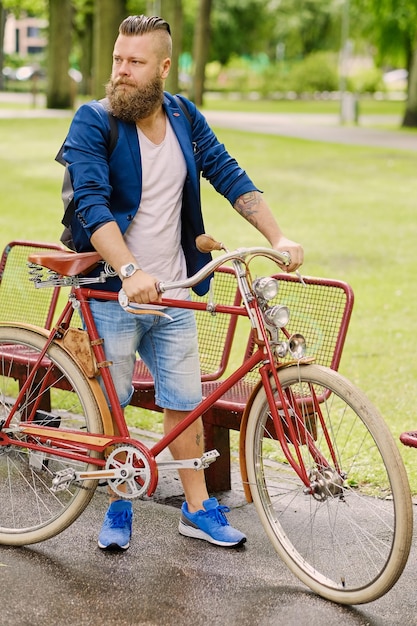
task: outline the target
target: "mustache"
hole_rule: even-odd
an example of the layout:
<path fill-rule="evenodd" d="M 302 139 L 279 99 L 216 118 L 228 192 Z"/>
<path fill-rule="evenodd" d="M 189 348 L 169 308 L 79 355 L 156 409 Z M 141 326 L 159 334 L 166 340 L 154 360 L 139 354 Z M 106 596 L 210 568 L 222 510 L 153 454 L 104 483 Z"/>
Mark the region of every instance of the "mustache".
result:
<path fill-rule="evenodd" d="M 113 81 L 113 86 L 116 87 L 120 85 L 123 85 L 136 86 L 136 83 L 132 81 L 130 81 L 126 79 L 121 78 Z"/>

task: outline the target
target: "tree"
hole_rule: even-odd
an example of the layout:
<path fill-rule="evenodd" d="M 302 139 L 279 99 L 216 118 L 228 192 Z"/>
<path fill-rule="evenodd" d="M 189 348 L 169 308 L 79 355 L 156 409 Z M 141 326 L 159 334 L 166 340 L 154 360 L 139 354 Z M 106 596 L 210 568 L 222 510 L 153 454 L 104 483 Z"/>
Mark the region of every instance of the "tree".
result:
<path fill-rule="evenodd" d="M 417 0 L 352 0 L 353 8 L 372 18 L 365 21 L 364 32 L 376 47 L 378 52 L 378 64 L 399 67 L 405 67 L 408 71 L 407 102 L 402 124 L 405 127 L 417 127 Z"/>
<path fill-rule="evenodd" d="M 5 26 L 7 14 L 7 12 L 2 2 L 0 0 L 0 42 L 4 41 Z M 3 45 L 1 45 L 0 50 L 0 92 L 4 87 L 4 80 L 2 71 L 4 66 L 4 52 Z"/>
<path fill-rule="evenodd" d="M 179 90 L 179 58 L 182 46 L 183 19 L 182 0 L 161 0 L 161 11 L 160 15 L 170 24 L 172 35 L 173 50 L 172 53 L 172 63 L 169 75 L 166 84 L 166 90 L 172 93 L 177 93 Z"/>
<path fill-rule="evenodd" d="M 49 27 L 48 56 L 47 107 L 52 108 L 63 109 L 71 107 L 73 103 L 73 93 L 71 81 L 69 74 L 70 63 L 69 62 L 72 45 L 72 9 L 71 0 L 49 0 Z"/>
<path fill-rule="evenodd" d="M 409 65 L 408 95 L 405 114 L 403 119 L 402 126 L 407 127 L 417 127 L 417 35 L 416 37 L 413 55 Z"/>
<path fill-rule="evenodd" d="M 197 106 L 201 106 L 203 102 L 205 75 L 205 67 L 208 59 L 210 36 L 210 17 L 212 5 L 212 0 L 200 0 L 198 14 L 195 26 L 193 49 L 194 67 L 193 82 L 191 88 L 190 96 Z"/>
<path fill-rule="evenodd" d="M 104 94 L 104 86 L 108 82 L 111 72 L 114 42 L 117 36 L 120 23 L 127 15 L 126 8 L 126 4 L 124 0 L 95 0 L 94 19 L 93 72 L 93 96 L 100 99 Z"/>
<path fill-rule="evenodd" d="M 80 92 L 84 94 L 92 94 L 93 43 L 94 9 L 94 0 L 72 0 L 74 8 L 74 25 L 73 23 L 74 32 L 72 56 L 72 60 L 81 72 L 82 76 L 82 81 L 79 87 Z"/>

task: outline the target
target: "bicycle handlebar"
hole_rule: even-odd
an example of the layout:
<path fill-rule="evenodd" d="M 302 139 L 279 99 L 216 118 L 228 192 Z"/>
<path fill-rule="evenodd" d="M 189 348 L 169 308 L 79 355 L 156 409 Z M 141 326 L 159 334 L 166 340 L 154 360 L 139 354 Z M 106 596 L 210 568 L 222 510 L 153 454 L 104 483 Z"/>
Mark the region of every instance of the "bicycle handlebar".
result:
<path fill-rule="evenodd" d="M 158 293 L 163 293 L 168 290 L 184 288 L 191 288 L 208 277 L 219 267 L 223 264 L 233 260 L 239 260 L 243 262 L 249 256 L 264 256 L 282 264 L 286 266 L 290 265 L 290 255 L 286 252 L 279 252 L 269 248 L 261 247 L 253 247 L 249 248 L 241 248 L 231 252 L 227 252 L 206 264 L 204 267 L 192 276 L 182 281 L 162 281 L 157 284 L 157 289 Z"/>
<path fill-rule="evenodd" d="M 252 247 L 248 248 L 240 248 L 234 251 L 225 253 L 206 264 L 203 268 L 187 279 L 179 281 L 161 281 L 156 284 L 157 293 L 161 294 L 167 291 L 175 289 L 185 289 L 193 287 L 208 277 L 219 267 L 227 262 L 235 260 L 244 262 L 247 257 L 263 256 L 286 266 L 290 264 L 291 260 L 288 252 L 279 252 L 270 248 L 260 247 Z M 123 289 L 120 289 L 118 298 L 120 305 L 125 309 L 131 305 Z"/>

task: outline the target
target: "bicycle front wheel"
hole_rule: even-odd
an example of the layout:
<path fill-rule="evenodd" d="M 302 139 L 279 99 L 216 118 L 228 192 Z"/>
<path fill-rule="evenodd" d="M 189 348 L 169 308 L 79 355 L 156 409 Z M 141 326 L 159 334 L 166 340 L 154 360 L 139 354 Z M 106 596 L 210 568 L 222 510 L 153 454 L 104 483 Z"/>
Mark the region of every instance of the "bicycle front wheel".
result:
<path fill-rule="evenodd" d="M 6 426 L 6 434 L 20 444 L 36 440 L 19 431 L 18 423 L 28 420 L 53 428 L 66 428 L 94 433 L 103 433 L 99 409 L 89 384 L 83 373 L 66 352 L 57 345 L 52 344 L 10 423 L 8 419 L 11 409 L 15 406 L 20 387 L 29 375 L 40 352 L 45 344 L 45 337 L 29 329 L 4 325 L 0 330 L 0 423 Z M 58 534 L 70 525 L 84 510 L 91 498 L 97 485 L 97 481 L 85 481 L 79 486 L 72 484 L 61 491 L 54 492 L 51 488 L 53 479 L 57 472 L 70 468 L 81 471 L 97 468 L 88 459 L 100 456 L 93 452 L 85 451 L 85 461 L 75 461 L 54 455 L 52 445 L 49 453 L 39 453 L 20 445 L 1 445 L 0 450 L 0 544 L 20 546 L 42 541 Z M 66 452 L 80 452 L 81 448 L 75 444 L 67 443 Z"/>
<path fill-rule="evenodd" d="M 332 601 L 344 604 L 358 604 L 373 601 L 388 591 L 399 578 L 407 561 L 412 537 L 412 504 L 407 476 L 397 446 L 382 418 L 366 397 L 340 374 L 330 369 L 313 364 L 289 367 L 278 372 L 283 392 L 282 399 L 273 385 L 277 406 L 290 452 L 295 459 L 297 447 L 308 477 L 309 488 L 298 476 L 286 458 L 277 439 L 265 391 L 262 387 L 254 399 L 248 418 L 246 441 L 247 472 L 254 503 L 267 534 L 278 554 L 295 575 L 316 593 Z M 285 401 L 293 425 L 286 424 L 282 407 Z"/>

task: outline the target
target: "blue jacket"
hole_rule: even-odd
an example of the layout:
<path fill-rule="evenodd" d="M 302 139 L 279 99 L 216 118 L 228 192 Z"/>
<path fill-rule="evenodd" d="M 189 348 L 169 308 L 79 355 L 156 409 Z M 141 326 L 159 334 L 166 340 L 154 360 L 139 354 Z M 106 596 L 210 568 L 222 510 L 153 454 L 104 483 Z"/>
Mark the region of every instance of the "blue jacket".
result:
<path fill-rule="evenodd" d="M 76 210 L 70 226 L 77 251 L 88 251 L 93 249 L 90 239 L 95 230 L 110 221 L 116 221 L 122 233 L 126 232 L 140 205 L 142 185 L 140 150 L 136 126 L 117 119 L 118 129 L 118 141 L 109 159 L 108 148 L 110 128 L 107 112 L 99 102 L 94 101 L 80 107 L 75 115 L 65 142 L 64 159 L 68 164 L 73 187 Z M 187 174 L 183 192 L 182 217 L 182 245 L 186 260 L 188 276 L 192 275 L 211 259 L 210 255 L 200 253 L 195 246 L 195 238 L 204 232 L 200 192 L 200 174 L 210 181 L 216 190 L 233 204 L 240 195 L 257 188 L 217 139 L 204 117 L 189 100 L 182 98 L 192 120 L 192 125 L 170 94 L 165 93 L 163 106 L 176 135 L 185 158 Z M 97 288 L 117 291 L 121 286 L 120 279 L 114 278 Z M 201 295 L 207 291 L 209 285 L 207 280 L 195 289 Z"/>

